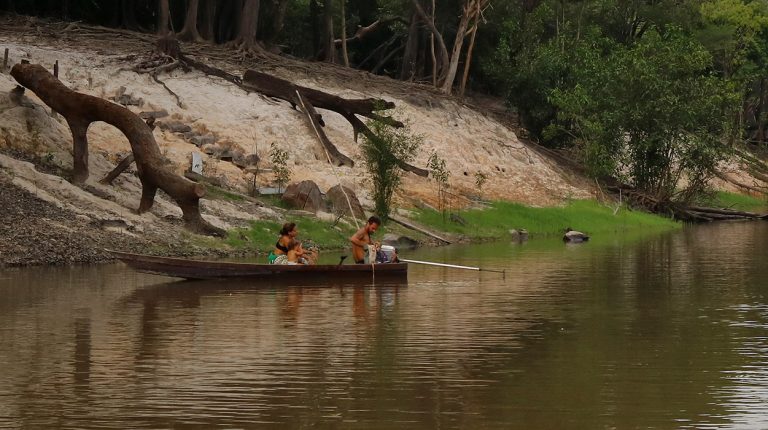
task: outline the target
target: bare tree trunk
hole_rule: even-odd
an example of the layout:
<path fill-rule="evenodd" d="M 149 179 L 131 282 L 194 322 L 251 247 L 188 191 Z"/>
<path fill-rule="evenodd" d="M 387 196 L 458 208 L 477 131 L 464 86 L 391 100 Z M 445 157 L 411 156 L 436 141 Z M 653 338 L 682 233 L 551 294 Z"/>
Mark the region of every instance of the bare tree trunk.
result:
<path fill-rule="evenodd" d="M 323 60 L 328 62 L 335 63 L 336 61 L 336 51 L 334 42 L 333 19 L 333 0 L 324 0 L 323 11 L 323 34 L 322 46 L 323 52 Z"/>
<path fill-rule="evenodd" d="M 408 36 L 406 43 L 401 66 L 400 79 L 403 80 L 413 80 L 415 73 L 415 67 L 420 35 L 418 23 L 419 23 L 419 17 L 415 10 L 412 14 L 411 21 L 409 25 Z"/>
<path fill-rule="evenodd" d="M 457 72 L 463 44 L 466 35 L 469 19 L 472 12 L 470 3 L 474 3 L 470 0 L 465 0 L 463 11 L 454 42 L 449 65 L 445 79 L 442 83 L 441 91 L 446 94 L 451 94 L 454 80 Z"/>
<path fill-rule="evenodd" d="M 267 46 L 274 46 L 282 32 L 284 26 L 286 11 L 287 13 L 288 0 L 272 0 L 274 9 L 271 16 L 269 17 L 271 22 L 271 30 L 267 33 L 263 39 Z"/>
<path fill-rule="evenodd" d="M 158 15 L 157 32 L 159 36 L 165 36 L 169 34 L 169 23 L 170 17 L 169 0 L 159 0 L 158 7 Z"/>
<path fill-rule="evenodd" d="M 444 82 L 446 74 L 448 70 L 449 63 L 448 62 L 449 55 L 443 38 L 432 19 L 428 16 L 427 16 L 419 2 L 419 0 L 411 0 L 417 12 L 423 21 L 427 24 L 437 43 L 439 50 L 439 66 L 437 69 L 439 73 L 439 77 L 437 80 L 438 84 Z"/>
<path fill-rule="evenodd" d="M 342 51 L 343 61 L 345 67 L 349 67 L 349 61 L 347 48 L 346 29 L 346 13 L 345 6 L 346 0 L 340 0 L 341 8 L 341 29 Z M 332 45 L 335 49 L 335 43 L 332 43 Z"/>
<path fill-rule="evenodd" d="M 323 59 L 322 49 L 322 45 L 320 9 L 317 0 L 309 0 L 309 16 L 311 27 L 313 50 L 316 59 Z"/>
<path fill-rule="evenodd" d="M 239 33 L 240 17 L 243 7 L 243 0 L 231 0 L 229 1 L 222 1 L 217 20 L 218 24 L 217 33 L 218 35 L 217 39 L 222 43 L 228 42 L 234 40 Z"/>
<path fill-rule="evenodd" d="M 463 76 L 461 81 L 460 90 L 460 96 L 464 96 L 465 91 L 472 58 L 473 49 L 475 44 L 475 40 L 481 16 L 481 5 L 479 0 L 474 0 L 474 4 L 475 8 L 474 13 L 474 23 L 470 31 L 471 33 L 470 42 L 465 59 Z"/>
<path fill-rule="evenodd" d="M 174 199 L 181 209 L 187 228 L 199 233 L 223 235 L 224 231 L 213 226 L 203 219 L 200 213 L 199 200 L 205 193 L 205 188 L 181 177 L 166 168 L 163 164 L 163 158 L 149 126 L 137 116 L 124 107 L 96 97 L 72 91 L 54 77 L 42 66 L 23 63 L 14 66 L 10 73 L 20 84 L 36 93 L 41 100 L 64 117 L 70 126 L 74 140 L 75 163 L 73 183 L 83 183 L 88 176 L 87 139 L 86 131 L 92 122 L 103 121 L 118 128 L 129 140 L 136 162 L 138 172 L 142 185 L 142 195 L 139 207 L 139 213 L 149 210 L 152 206 L 157 189 L 161 189 Z"/>
<path fill-rule="evenodd" d="M 243 50 L 258 49 L 256 38 L 260 5 L 260 0 L 246 0 L 242 10 L 238 35 L 234 42 Z"/>
<path fill-rule="evenodd" d="M 217 0 L 204 0 L 203 11 L 201 18 L 201 26 L 200 31 L 202 39 L 215 43 L 215 24 L 216 16 Z"/>
<path fill-rule="evenodd" d="M 197 27 L 197 23 L 199 0 L 189 0 L 184 26 L 178 35 L 178 39 L 182 41 L 186 41 L 201 42 L 203 39 L 200 34 Z"/>
<path fill-rule="evenodd" d="M 437 73 L 437 63 L 435 45 L 435 37 L 434 33 L 430 33 L 430 49 L 432 64 L 432 74 L 433 86 L 437 87 L 437 82 L 438 78 Z M 431 20 L 432 26 L 434 26 L 436 5 L 436 0 L 432 0 L 432 12 L 430 20 Z"/>

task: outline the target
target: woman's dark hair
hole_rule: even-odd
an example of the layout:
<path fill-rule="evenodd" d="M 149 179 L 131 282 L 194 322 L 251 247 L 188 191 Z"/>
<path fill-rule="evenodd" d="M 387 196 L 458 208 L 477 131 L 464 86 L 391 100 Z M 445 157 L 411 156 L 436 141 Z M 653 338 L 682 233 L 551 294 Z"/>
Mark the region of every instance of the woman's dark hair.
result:
<path fill-rule="evenodd" d="M 368 220 L 367 223 L 370 224 L 374 224 L 381 225 L 381 221 L 379 217 L 375 216 L 371 216 Z"/>
<path fill-rule="evenodd" d="M 296 225 L 295 223 L 285 223 L 280 231 L 280 235 L 283 236 L 288 235 L 291 231 L 295 229 Z"/>

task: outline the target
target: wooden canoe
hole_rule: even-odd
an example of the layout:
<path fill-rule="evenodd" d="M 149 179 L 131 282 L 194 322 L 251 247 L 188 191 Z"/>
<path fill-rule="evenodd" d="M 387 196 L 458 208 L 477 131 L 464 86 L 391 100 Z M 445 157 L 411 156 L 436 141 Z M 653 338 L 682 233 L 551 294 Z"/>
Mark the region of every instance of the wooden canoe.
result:
<path fill-rule="evenodd" d="M 332 277 L 336 279 L 344 278 L 357 279 L 374 277 L 407 277 L 407 263 L 369 264 L 357 264 L 283 265 L 194 260 L 182 258 L 153 256 L 108 250 L 114 256 L 136 271 L 188 279 L 247 278 L 256 278 L 276 276 L 297 279 L 321 276 Z"/>

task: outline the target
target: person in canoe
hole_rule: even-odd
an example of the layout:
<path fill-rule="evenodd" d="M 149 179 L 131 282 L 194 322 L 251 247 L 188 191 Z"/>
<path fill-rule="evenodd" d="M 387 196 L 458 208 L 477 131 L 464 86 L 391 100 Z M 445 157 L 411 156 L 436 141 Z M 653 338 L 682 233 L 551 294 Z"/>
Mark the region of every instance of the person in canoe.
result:
<path fill-rule="evenodd" d="M 301 248 L 301 243 L 293 239 L 288 242 L 288 244 L 286 247 L 286 252 L 277 256 L 274 260 L 272 264 L 283 265 L 292 265 L 307 264 L 301 262 L 299 255 L 299 251 Z"/>
<path fill-rule="evenodd" d="M 275 249 L 269 254 L 268 259 L 269 263 L 273 264 L 278 256 L 288 254 L 288 246 L 292 241 L 296 241 L 296 238 L 299 232 L 295 223 L 290 222 L 283 225 L 279 233 L 279 237 L 275 245 Z M 305 264 L 316 264 L 318 253 L 317 249 L 304 250 L 299 242 L 297 252 L 299 260 Z"/>
<path fill-rule="evenodd" d="M 371 216 L 365 225 L 361 228 L 353 235 L 349 239 L 352 245 L 352 255 L 356 264 L 365 264 L 366 256 L 370 247 L 377 248 L 378 246 L 378 242 L 374 242 L 371 238 L 371 234 L 375 233 L 381 224 L 381 220 L 376 216 Z"/>

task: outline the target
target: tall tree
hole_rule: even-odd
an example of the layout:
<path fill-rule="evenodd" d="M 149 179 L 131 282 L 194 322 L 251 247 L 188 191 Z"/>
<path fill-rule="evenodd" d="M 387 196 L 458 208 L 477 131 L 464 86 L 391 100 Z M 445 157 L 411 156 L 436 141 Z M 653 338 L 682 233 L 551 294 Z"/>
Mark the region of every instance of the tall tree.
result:
<path fill-rule="evenodd" d="M 231 0 L 221 2 L 221 7 L 218 14 L 217 21 L 217 40 L 222 43 L 234 40 L 238 36 L 241 21 L 240 17 L 243 9 L 243 0 Z"/>
<path fill-rule="evenodd" d="M 203 39 L 208 41 L 215 42 L 215 28 L 217 4 L 217 0 L 204 0 L 201 18 L 200 34 Z"/>
<path fill-rule="evenodd" d="M 401 66 L 400 77 L 401 80 L 411 80 L 415 77 L 416 71 L 416 64 L 419 46 L 419 41 L 421 32 L 419 30 L 419 16 L 415 10 L 412 14 L 410 23 L 408 27 L 408 34 L 403 55 L 403 58 Z"/>
<path fill-rule="evenodd" d="M 322 60 L 329 62 L 336 62 L 336 52 L 334 40 L 333 17 L 333 0 L 324 0 L 323 9 L 323 19 L 321 48 L 323 52 Z"/>
<path fill-rule="evenodd" d="M 464 70 L 460 88 L 460 96 L 464 95 L 469 74 L 470 67 L 478 28 L 482 16 L 483 10 L 488 5 L 489 1 L 474 0 L 474 13 L 473 18 L 474 20 L 472 28 L 470 30 L 470 41 L 464 64 Z"/>
<path fill-rule="evenodd" d="M 170 14 L 169 0 L 159 0 L 158 5 L 158 12 L 157 33 L 161 36 L 167 36 L 170 32 L 169 28 Z"/>
<path fill-rule="evenodd" d="M 288 0 L 270 0 L 262 5 L 262 9 L 259 28 L 260 39 L 267 47 L 272 47 L 277 44 L 283 29 L 288 6 Z"/>
<path fill-rule="evenodd" d="M 246 0 L 240 16 L 240 24 L 238 34 L 235 40 L 235 44 L 242 50 L 256 50 L 260 49 L 256 39 L 258 23 L 258 19 L 260 6 L 260 0 Z"/>
<path fill-rule="evenodd" d="M 442 84 L 441 90 L 446 94 L 451 94 L 453 85 L 456 75 L 464 41 L 468 33 L 467 31 L 470 20 L 478 19 L 482 11 L 487 5 L 490 0 L 464 0 L 463 9 L 459 25 L 457 31 L 446 76 Z M 474 35 L 473 40 L 472 46 L 474 46 Z"/>
<path fill-rule="evenodd" d="M 193 41 L 198 42 L 203 40 L 197 28 L 197 21 L 199 4 L 199 0 L 189 0 L 187 8 L 184 26 L 178 35 L 178 39 L 184 41 Z"/>
<path fill-rule="evenodd" d="M 433 19 L 426 14 L 420 3 L 420 0 L 412 0 L 412 3 L 418 15 L 431 31 L 438 48 L 438 52 L 436 56 L 436 60 L 439 65 L 436 69 L 438 77 L 435 81 L 439 84 L 445 81 L 449 65 L 449 55 L 443 36 L 437 28 Z"/>
<path fill-rule="evenodd" d="M 341 12 L 340 11 L 341 21 L 341 38 L 342 52 L 343 62 L 344 66 L 349 67 L 349 59 L 347 47 L 346 32 L 346 10 L 345 6 L 346 0 L 340 0 Z M 335 48 L 335 41 L 332 43 Z"/>

